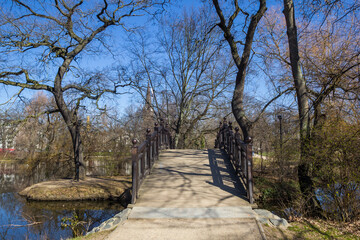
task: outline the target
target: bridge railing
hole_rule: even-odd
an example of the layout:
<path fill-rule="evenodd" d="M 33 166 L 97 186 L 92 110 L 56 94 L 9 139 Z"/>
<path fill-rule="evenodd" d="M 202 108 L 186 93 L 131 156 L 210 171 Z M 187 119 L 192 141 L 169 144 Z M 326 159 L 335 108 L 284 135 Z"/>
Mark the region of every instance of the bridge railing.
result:
<path fill-rule="evenodd" d="M 253 164 L 252 153 L 252 144 L 250 138 L 242 142 L 238 127 L 235 128 L 235 133 L 233 130 L 232 123 L 226 121 L 225 117 L 223 123 L 220 122 L 220 128 L 215 141 L 215 147 L 225 150 L 229 158 L 235 169 L 237 175 L 242 178 L 246 188 L 248 200 L 252 204 L 254 203 L 253 192 L 253 179 L 252 168 Z"/>
<path fill-rule="evenodd" d="M 147 129 L 146 134 L 146 140 L 139 144 L 137 140 L 135 139 L 132 141 L 133 145 L 131 153 L 132 155 L 132 196 L 131 203 L 134 204 L 138 196 L 139 189 L 142 183 L 146 176 L 150 174 L 152 168 L 155 162 L 158 158 L 161 149 L 167 149 L 171 147 L 171 138 L 170 133 L 168 129 L 163 120 L 160 121 L 160 126 L 156 123 L 152 134 L 150 129 Z"/>

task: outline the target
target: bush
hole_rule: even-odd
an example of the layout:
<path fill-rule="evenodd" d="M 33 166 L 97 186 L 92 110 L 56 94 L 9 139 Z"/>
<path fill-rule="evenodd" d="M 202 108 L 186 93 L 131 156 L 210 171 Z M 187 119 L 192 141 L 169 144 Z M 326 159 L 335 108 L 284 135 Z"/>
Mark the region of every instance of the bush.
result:
<path fill-rule="evenodd" d="M 309 143 L 309 160 L 313 168 L 312 173 L 315 180 L 316 186 L 318 188 L 317 195 L 328 217 L 335 220 L 348 221 L 357 220 L 360 216 L 360 128 L 359 124 L 352 124 L 340 119 L 335 118 L 327 120 L 319 127 L 315 131 Z"/>

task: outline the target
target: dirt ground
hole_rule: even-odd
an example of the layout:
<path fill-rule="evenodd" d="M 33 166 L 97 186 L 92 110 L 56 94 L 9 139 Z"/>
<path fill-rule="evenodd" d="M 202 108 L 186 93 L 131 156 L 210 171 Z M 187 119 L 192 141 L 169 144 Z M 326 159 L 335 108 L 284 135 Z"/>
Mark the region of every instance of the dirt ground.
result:
<path fill-rule="evenodd" d="M 77 182 L 70 179 L 63 179 L 38 183 L 26 188 L 20 192 L 19 195 L 23 196 L 30 200 L 55 201 L 84 200 L 106 200 L 110 199 L 115 200 L 123 197 L 128 192 L 131 185 L 131 176 L 116 176 L 112 177 L 88 177 Z"/>

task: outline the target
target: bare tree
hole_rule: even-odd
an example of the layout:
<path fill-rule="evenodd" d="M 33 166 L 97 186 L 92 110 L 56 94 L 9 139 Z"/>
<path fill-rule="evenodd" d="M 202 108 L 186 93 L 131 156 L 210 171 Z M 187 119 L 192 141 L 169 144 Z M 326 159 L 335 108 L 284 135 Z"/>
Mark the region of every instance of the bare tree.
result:
<path fill-rule="evenodd" d="M 251 54 L 254 37 L 257 26 L 267 9 L 266 4 L 266 0 L 259 0 L 259 4 L 258 9 L 255 14 L 251 15 L 239 6 L 238 0 L 233 1 L 233 5 L 231 7 L 232 11 L 228 17 L 225 16 L 218 0 L 212 0 L 213 4 L 215 8 L 220 21 L 217 25 L 224 32 L 224 36 L 230 47 L 232 57 L 237 68 L 236 82 L 232 102 L 232 111 L 243 133 L 245 139 L 250 138 L 250 130 L 253 123 L 246 115 L 244 103 L 244 91 L 246 76 Z M 243 30 L 245 33 L 245 41 L 236 40 L 234 34 L 234 22 L 240 13 L 243 17 L 242 22 L 243 26 Z M 242 54 L 239 53 L 239 43 L 244 46 Z M 250 15 L 250 23 L 247 21 Z"/>
<path fill-rule="evenodd" d="M 106 47 L 106 40 L 105 31 L 113 26 L 119 26 L 126 30 L 126 19 L 157 10 L 153 7 L 163 6 L 166 1 L 150 1 L 146 0 L 130 1 L 109 1 L 105 0 L 100 2 L 68 1 L 61 1 L 55 0 L 49 4 L 42 1 L 27 1 L 15 0 L 10 3 L 3 3 L 0 22 L 1 36 L 0 44 L 1 52 L 9 54 L 9 61 L 1 64 L 0 83 L 13 86 L 35 90 L 44 90 L 50 92 L 54 97 L 58 109 L 47 109 L 46 113 L 60 112 L 66 124 L 72 139 L 75 169 L 75 180 L 79 180 L 79 171 L 82 164 L 82 144 L 80 134 L 81 123 L 78 114 L 82 100 L 87 99 L 98 101 L 100 97 L 106 93 L 118 93 L 118 88 L 124 86 L 122 76 L 123 72 L 115 72 L 115 80 L 111 79 L 111 73 L 103 74 L 97 73 L 80 75 L 80 61 L 87 55 L 96 50 L 97 46 L 102 45 Z M 48 66 L 52 67 L 52 71 L 47 70 Z"/>
<path fill-rule="evenodd" d="M 232 63 L 223 50 L 220 38 L 220 31 L 211 31 L 211 13 L 204 7 L 196 11 L 184 12 L 180 18 L 170 17 L 164 18 L 161 22 L 161 27 L 158 40 L 157 52 L 153 53 L 146 49 L 137 49 L 133 51 L 138 61 L 138 65 L 143 71 L 138 71 L 139 82 L 138 87 L 143 83 L 142 97 L 146 99 L 145 89 L 148 83 L 153 91 L 152 105 L 155 115 L 167 118 L 171 127 L 174 131 L 174 144 L 176 148 L 192 147 L 192 139 L 196 138 L 195 130 L 203 120 L 216 116 L 216 102 L 226 96 L 226 91 L 231 84 L 230 77 L 233 73 Z M 160 56 L 163 60 L 154 60 Z"/>

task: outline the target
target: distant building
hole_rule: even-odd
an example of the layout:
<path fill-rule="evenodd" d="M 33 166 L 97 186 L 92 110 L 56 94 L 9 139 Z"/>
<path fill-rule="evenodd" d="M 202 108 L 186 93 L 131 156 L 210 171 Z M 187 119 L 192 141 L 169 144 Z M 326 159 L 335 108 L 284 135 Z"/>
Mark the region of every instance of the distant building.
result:
<path fill-rule="evenodd" d="M 15 145 L 15 138 L 17 126 L 10 120 L 5 118 L 1 118 L 0 121 L 0 151 L 14 151 Z"/>
<path fill-rule="evenodd" d="M 143 124 L 143 128 L 146 130 L 148 127 L 151 131 L 152 132 L 154 128 L 155 118 L 154 110 L 152 104 L 152 90 L 150 86 L 150 84 L 148 84 L 145 102 L 142 113 Z"/>

